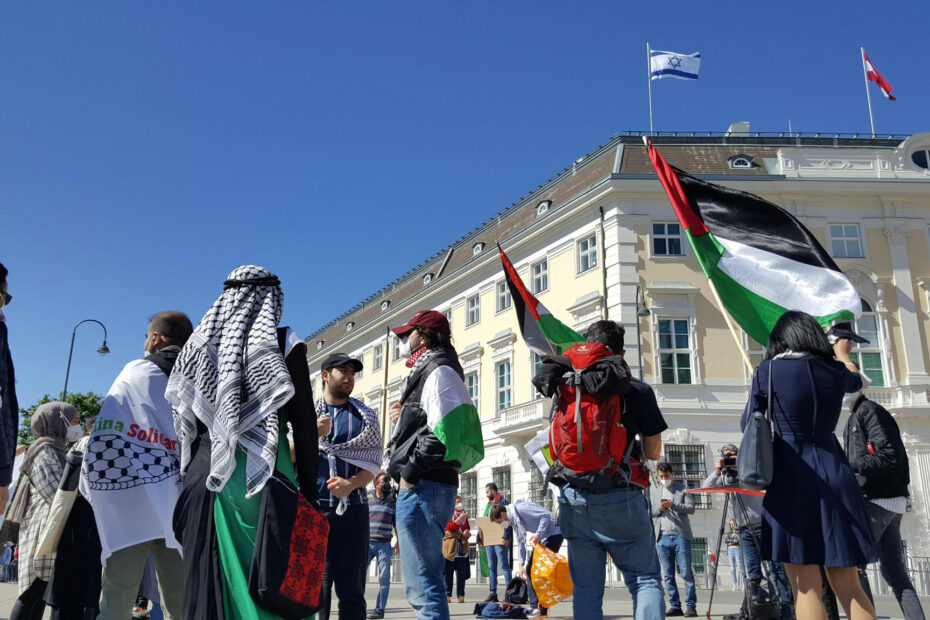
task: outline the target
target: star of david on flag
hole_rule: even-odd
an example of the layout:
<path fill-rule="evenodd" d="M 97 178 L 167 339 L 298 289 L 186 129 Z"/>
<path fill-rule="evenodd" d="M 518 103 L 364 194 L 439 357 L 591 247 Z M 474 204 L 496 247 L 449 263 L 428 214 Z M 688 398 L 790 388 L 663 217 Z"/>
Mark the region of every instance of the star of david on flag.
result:
<path fill-rule="evenodd" d="M 652 80 L 669 77 L 680 79 L 698 79 L 701 57 L 699 52 L 688 54 L 682 54 L 674 52 L 653 50 L 650 53 L 650 76 Z"/>

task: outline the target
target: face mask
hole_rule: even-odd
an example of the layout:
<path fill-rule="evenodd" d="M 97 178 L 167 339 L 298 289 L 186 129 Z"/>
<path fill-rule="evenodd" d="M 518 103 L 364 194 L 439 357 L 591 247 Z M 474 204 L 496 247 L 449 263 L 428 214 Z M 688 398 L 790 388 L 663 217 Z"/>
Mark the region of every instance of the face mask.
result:
<path fill-rule="evenodd" d="M 455 505 L 455 509 L 459 511 L 463 510 L 463 505 L 462 503 L 458 503 Z"/>
<path fill-rule="evenodd" d="M 406 336 L 400 339 L 398 350 L 400 357 L 406 359 L 410 357 L 411 353 L 409 342 L 409 338 Z"/>
<path fill-rule="evenodd" d="M 84 434 L 84 430 L 80 422 L 79 424 L 70 426 L 67 431 L 65 438 L 66 442 L 74 442 L 80 439 Z"/>
<path fill-rule="evenodd" d="M 505 529 L 511 526 L 509 520 L 505 519 L 500 522 L 500 526 Z"/>
<path fill-rule="evenodd" d="M 672 479 L 661 479 L 661 484 L 666 488 L 670 486 L 673 481 Z"/>

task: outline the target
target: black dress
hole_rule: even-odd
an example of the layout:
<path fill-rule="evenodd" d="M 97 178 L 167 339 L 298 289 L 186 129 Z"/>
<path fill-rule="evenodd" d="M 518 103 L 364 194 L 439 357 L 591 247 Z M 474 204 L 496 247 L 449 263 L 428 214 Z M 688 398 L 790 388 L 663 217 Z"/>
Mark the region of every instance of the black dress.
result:
<path fill-rule="evenodd" d="M 772 372 L 772 415 L 774 430 L 774 476 L 763 501 L 762 554 L 764 559 L 797 564 L 845 567 L 864 565 L 878 559 L 862 495 L 846 456 L 834 434 L 844 393 L 858 391 L 862 387 L 861 375 L 849 371 L 843 363 L 811 357 L 762 361 L 755 374 L 750 398 L 743 416 L 743 426 L 750 412 L 765 410 L 768 373 Z"/>
<path fill-rule="evenodd" d="M 208 429 L 198 422 L 198 437 L 193 443 L 191 460 L 183 478 L 183 488 L 174 511 L 173 526 L 176 537 L 181 544 L 185 570 L 184 620 L 226 620 L 223 608 L 224 591 L 214 516 L 215 494 L 207 489 L 206 481 L 210 471 L 211 443 Z M 294 395 L 287 405 L 294 434 L 297 478 L 301 488 L 316 497 L 318 442 L 316 419 L 305 344 L 299 343 L 285 359 L 295 390 Z M 283 351 L 283 331 L 287 328 L 279 328 L 279 342 Z"/>

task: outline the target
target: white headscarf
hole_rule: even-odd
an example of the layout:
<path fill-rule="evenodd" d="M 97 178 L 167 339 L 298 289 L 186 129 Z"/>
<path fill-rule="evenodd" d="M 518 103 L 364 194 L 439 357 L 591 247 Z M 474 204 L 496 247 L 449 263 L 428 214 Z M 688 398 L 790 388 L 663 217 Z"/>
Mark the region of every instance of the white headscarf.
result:
<path fill-rule="evenodd" d="M 224 284 L 225 290 L 205 315 L 181 351 L 171 374 L 165 396 L 173 406 L 175 426 L 180 445 L 181 470 L 185 471 L 190 461 L 192 444 L 197 435 L 198 419 L 209 431 L 212 445 L 210 471 L 206 485 L 211 491 L 220 492 L 236 468 L 235 453 L 237 445 L 246 451 L 246 498 L 259 492 L 274 470 L 278 447 L 278 409 L 292 398 L 294 387 L 277 341 L 277 327 L 283 311 L 283 297 L 278 278 L 262 267 L 247 264 L 234 270 Z"/>

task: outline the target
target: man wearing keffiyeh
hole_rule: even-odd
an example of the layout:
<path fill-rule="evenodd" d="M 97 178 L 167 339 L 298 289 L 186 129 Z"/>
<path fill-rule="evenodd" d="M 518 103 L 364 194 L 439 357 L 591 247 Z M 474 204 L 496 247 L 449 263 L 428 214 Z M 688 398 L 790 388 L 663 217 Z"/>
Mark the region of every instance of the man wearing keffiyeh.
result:
<path fill-rule="evenodd" d="M 321 598 L 320 620 L 328 620 L 331 608 L 333 584 L 338 598 L 339 619 L 364 620 L 366 611 L 365 590 L 369 533 L 369 514 L 365 487 L 379 471 L 382 452 L 382 441 L 377 414 L 358 400 L 349 397 L 354 389 L 355 373 L 363 369 L 362 363 L 344 353 L 332 353 L 321 365 L 323 395 L 316 402 L 320 454 L 317 480 L 320 503 L 330 523 L 329 538 Z"/>

